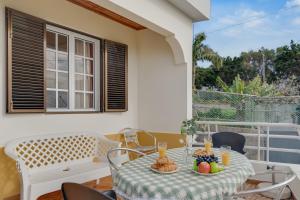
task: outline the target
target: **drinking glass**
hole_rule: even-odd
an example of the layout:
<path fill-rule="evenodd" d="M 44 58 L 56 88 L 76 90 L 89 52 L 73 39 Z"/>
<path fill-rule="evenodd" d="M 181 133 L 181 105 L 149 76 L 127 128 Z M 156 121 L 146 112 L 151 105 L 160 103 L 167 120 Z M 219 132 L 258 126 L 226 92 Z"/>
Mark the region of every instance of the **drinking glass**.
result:
<path fill-rule="evenodd" d="M 204 139 L 204 145 L 206 152 L 211 152 L 212 146 L 212 140 L 210 136 L 209 136 L 205 138 Z"/>
<path fill-rule="evenodd" d="M 231 157 L 230 153 L 231 151 L 231 147 L 226 145 L 222 145 L 220 149 L 221 153 L 221 157 L 222 163 L 224 166 L 229 166 L 230 164 Z"/>
<path fill-rule="evenodd" d="M 158 142 L 158 147 L 159 157 L 165 157 L 166 155 L 167 147 L 167 143 L 165 142 Z"/>

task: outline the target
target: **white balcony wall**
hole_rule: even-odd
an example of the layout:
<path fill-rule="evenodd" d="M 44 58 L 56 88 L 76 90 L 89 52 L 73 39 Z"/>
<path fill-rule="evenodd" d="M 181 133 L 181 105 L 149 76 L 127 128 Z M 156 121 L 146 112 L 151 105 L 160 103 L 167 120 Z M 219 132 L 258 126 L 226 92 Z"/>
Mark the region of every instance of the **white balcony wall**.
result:
<path fill-rule="evenodd" d="M 139 126 L 144 129 L 153 131 L 174 132 L 179 132 L 181 123 L 186 117 L 187 112 L 186 108 L 187 100 L 186 92 L 187 84 L 187 68 L 185 64 L 179 65 L 174 64 L 173 56 L 171 48 L 165 40 L 164 37 L 150 30 L 142 30 L 138 34 L 139 68 L 139 75 L 138 80 L 139 84 L 138 91 L 139 96 L 138 100 L 139 104 L 138 111 L 139 109 Z"/>
<path fill-rule="evenodd" d="M 44 134 L 56 132 L 61 132 L 80 131 L 84 130 L 102 133 L 116 132 L 125 126 L 138 127 L 138 81 L 137 77 L 138 73 L 137 44 L 136 31 L 111 20 L 103 17 L 95 13 L 82 8 L 65 0 L 45 0 L 41 1 L 33 0 L 0 0 L 0 84 L 1 88 L 0 93 L 0 146 L 4 145 L 7 141 L 18 137 L 22 137 L 35 134 Z M 129 108 L 128 112 L 118 113 L 104 113 L 82 114 L 6 114 L 6 59 L 5 26 L 5 6 L 18 10 L 49 21 L 102 38 L 108 39 L 127 44 L 129 53 L 128 59 L 129 73 Z"/>
<path fill-rule="evenodd" d="M 153 0 L 142 0 L 138 3 L 132 0 L 120 1 L 92 0 L 96 3 L 133 20 L 145 26 L 148 30 L 138 31 L 132 29 L 64 0 L 46 0 L 42 1 L 32 0 L 1 0 L 0 5 L 0 82 L 1 87 L 0 98 L 0 146 L 4 145 L 8 140 L 35 134 L 47 134 L 57 132 L 84 131 L 95 131 L 101 133 L 115 132 L 124 127 L 137 127 L 155 131 L 178 132 L 181 121 L 192 115 L 192 65 L 191 61 L 192 55 L 192 20 L 167 1 Z M 116 113 L 70 114 L 6 114 L 6 50 L 5 27 L 5 6 L 24 12 L 51 22 L 102 38 L 128 44 L 129 88 L 129 101 L 128 112 Z"/>
<path fill-rule="evenodd" d="M 139 0 L 138 3 L 134 0 L 113 0 L 109 1 L 103 0 L 91 0 L 91 1 L 116 12 L 120 13 L 124 16 L 137 22 L 145 26 L 151 30 L 162 35 L 169 44 L 173 53 L 174 66 L 178 65 L 186 68 L 184 73 L 179 76 L 185 76 L 185 83 L 181 83 L 186 86 L 183 91 L 179 91 L 180 95 L 186 97 L 186 103 L 184 106 L 181 101 L 176 102 L 177 98 L 173 98 L 174 104 L 178 103 L 177 107 L 184 107 L 185 110 L 184 119 L 192 117 L 192 42 L 193 36 L 192 19 L 190 18 L 168 1 L 160 0 Z M 201 4 L 197 4 L 197 9 L 202 10 L 205 16 L 210 14 L 210 2 L 206 0 L 201 8 Z M 172 128 L 174 131 L 175 124 L 173 124 Z M 156 115 L 151 117 L 158 117 Z"/>

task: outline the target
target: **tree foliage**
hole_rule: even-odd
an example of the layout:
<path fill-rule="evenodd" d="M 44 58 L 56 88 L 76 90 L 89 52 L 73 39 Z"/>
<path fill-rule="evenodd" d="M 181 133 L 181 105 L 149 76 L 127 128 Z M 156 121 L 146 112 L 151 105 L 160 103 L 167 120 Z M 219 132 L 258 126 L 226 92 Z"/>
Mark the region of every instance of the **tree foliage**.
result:
<path fill-rule="evenodd" d="M 237 81 L 237 77 L 245 82 L 243 84 L 254 84 L 253 80 L 261 81 L 261 87 L 266 87 L 265 90 L 270 89 L 269 86 L 273 84 L 276 85 L 276 89 L 283 95 L 290 95 L 299 94 L 299 87 L 296 86 L 300 84 L 300 44 L 291 41 L 289 45 L 282 46 L 275 49 L 270 49 L 262 48 L 256 51 L 241 52 L 240 56 L 223 58 L 222 68 L 215 66 L 213 62 L 209 68 L 197 68 L 195 74 L 195 85 L 197 89 L 201 89 L 203 87 L 207 87 L 221 89 L 220 82 L 216 77 L 220 77 L 224 84 L 229 85 Z M 290 79 L 294 76 L 293 80 Z M 238 86 L 242 88 L 242 85 Z"/>
<path fill-rule="evenodd" d="M 206 46 L 203 42 L 205 41 L 206 37 L 207 36 L 203 33 L 201 33 L 197 35 L 196 36 L 193 43 L 193 84 L 194 88 L 196 88 L 196 84 L 195 86 L 196 80 L 196 73 L 197 63 L 200 61 L 210 61 L 215 67 L 220 68 L 222 65 L 222 58 L 214 51 L 207 45 Z"/>
<path fill-rule="evenodd" d="M 279 91 L 279 93 L 285 96 L 300 96 L 300 86 L 298 78 L 300 78 L 293 75 L 289 77 L 284 79 L 280 79 L 276 81 L 274 85 L 275 85 L 277 91 Z"/>
<path fill-rule="evenodd" d="M 294 76 L 299 77 L 300 77 L 300 44 L 298 44 L 293 41 L 291 41 L 290 45 L 287 45 L 277 48 L 276 53 L 276 57 L 274 61 L 275 70 L 277 78 L 282 78 L 284 79 L 294 75 Z"/>
<path fill-rule="evenodd" d="M 258 75 L 253 79 L 247 82 L 241 79 L 239 75 L 237 75 L 233 81 L 231 85 L 227 85 L 220 77 L 217 77 L 217 83 L 220 88 L 225 92 L 242 94 L 246 94 L 260 96 L 275 96 L 279 95 L 274 85 L 270 84 L 267 83 L 262 81 L 260 76 Z"/>

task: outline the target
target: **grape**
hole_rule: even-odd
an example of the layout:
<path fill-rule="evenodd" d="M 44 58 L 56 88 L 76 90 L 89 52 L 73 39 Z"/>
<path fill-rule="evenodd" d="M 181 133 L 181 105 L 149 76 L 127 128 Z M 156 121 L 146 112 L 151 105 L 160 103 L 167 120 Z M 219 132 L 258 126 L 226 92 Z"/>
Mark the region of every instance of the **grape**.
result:
<path fill-rule="evenodd" d="M 216 156 L 214 159 L 214 162 L 218 163 L 218 158 Z"/>
<path fill-rule="evenodd" d="M 195 160 L 197 161 L 197 165 L 199 165 L 202 161 L 203 163 L 203 159 L 200 157 L 199 157 Z"/>

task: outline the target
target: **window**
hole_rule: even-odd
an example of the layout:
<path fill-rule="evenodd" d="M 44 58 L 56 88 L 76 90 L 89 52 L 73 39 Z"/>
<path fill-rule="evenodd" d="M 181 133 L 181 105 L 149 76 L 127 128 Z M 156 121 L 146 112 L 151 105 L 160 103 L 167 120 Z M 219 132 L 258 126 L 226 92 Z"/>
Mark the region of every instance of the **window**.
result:
<path fill-rule="evenodd" d="M 47 111 L 53 112 L 58 111 L 95 111 L 100 109 L 99 104 L 99 95 L 100 82 L 98 74 L 100 74 L 99 58 L 100 54 L 100 45 L 99 40 L 66 30 L 59 28 L 47 25 L 46 40 L 46 77 L 47 97 Z M 97 81 L 99 84 L 95 84 Z"/>
<path fill-rule="evenodd" d="M 75 108 L 78 109 L 88 109 L 93 108 L 94 102 L 94 58 L 93 60 L 94 54 L 93 55 L 94 49 L 94 44 L 87 41 L 86 41 L 76 38 L 75 41 Z"/>
<path fill-rule="evenodd" d="M 69 107 L 69 59 L 68 40 L 68 36 L 58 33 L 50 31 L 47 31 L 46 35 L 47 41 L 46 59 L 47 89 L 47 108 L 68 109 Z"/>
<path fill-rule="evenodd" d="M 127 61 L 128 49 L 127 45 L 112 41 L 98 39 L 73 31 L 50 25 L 47 21 L 6 7 L 7 41 L 7 113 L 14 113 L 74 112 L 98 111 L 109 112 L 125 112 L 128 108 L 128 86 L 128 78 Z"/>

